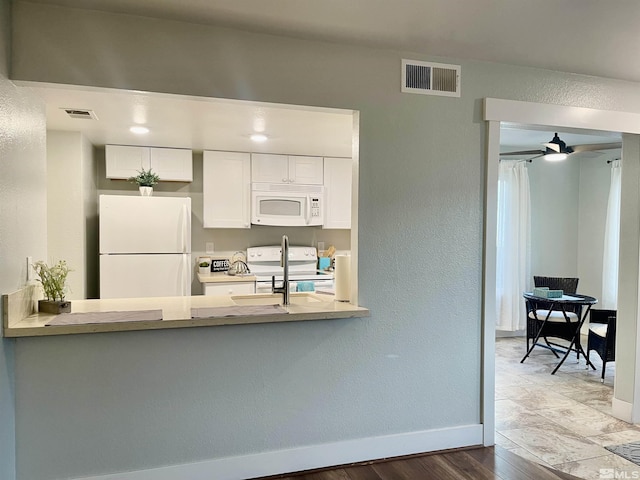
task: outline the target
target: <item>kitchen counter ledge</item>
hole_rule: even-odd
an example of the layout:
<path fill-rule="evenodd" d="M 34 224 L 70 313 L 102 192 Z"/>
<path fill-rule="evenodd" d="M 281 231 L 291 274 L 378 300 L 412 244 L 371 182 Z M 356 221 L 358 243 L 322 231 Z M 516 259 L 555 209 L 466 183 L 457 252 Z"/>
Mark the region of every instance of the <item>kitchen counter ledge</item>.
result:
<path fill-rule="evenodd" d="M 72 313 L 81 312 L 134 311 L 161 309 L 163 314 L 163 321 L 138 321 L 73 325 L 45 326 L 55 315 L 42 313 L 32 313 L 37 302 L 34 298 L 35 288 L 30 286 L 11 294 L 3 295 L 3 337 L 22 337 L 79 334 L 198 327 L 303 321 L 367 317 L 371 314 L 368 309 L 347 303 L 335 301 L 332 296 L 327 295 L 327 301 L 294 304 L 284 307 L 289 312 L 282 314 L 258 315 L 191 319 L 191 308 L 236 306 L 230 296 L 153 297 L 143 298 L 80 300 L 71 301 Z"/>

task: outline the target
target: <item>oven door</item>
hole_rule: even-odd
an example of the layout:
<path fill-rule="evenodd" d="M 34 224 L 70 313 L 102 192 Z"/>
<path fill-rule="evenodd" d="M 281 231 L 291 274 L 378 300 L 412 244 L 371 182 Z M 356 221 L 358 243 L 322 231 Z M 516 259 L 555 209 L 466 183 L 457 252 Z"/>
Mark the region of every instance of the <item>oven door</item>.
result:
<path fill-rule="evenodd" d="M 252 201 L 251 208 L 252 224 L 259 225 L 282 226 L 311 226 L 322 225 L 323 221 L 322 206 L 323 202 L 322 193 L 312 193 L 288 191 L 276 192 L 270 190 L 274 187 L 270 185 L 260 188 L 261 184 L 254 184 L 252 191 Z"/>

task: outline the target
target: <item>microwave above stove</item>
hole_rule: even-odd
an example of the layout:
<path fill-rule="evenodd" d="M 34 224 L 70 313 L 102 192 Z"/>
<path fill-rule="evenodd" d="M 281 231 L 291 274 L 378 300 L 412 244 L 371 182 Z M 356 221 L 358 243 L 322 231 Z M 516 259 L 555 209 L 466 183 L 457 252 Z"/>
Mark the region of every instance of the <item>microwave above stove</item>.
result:
<path fill-rule="evenodd" d="M 318 226 L 323 224 L 324 212 L 324 187 L 320 185 L 303 185 L 260 183 L 253 183 L 251 191 L 251 223 L 257 225 L 284 226 Z"/>

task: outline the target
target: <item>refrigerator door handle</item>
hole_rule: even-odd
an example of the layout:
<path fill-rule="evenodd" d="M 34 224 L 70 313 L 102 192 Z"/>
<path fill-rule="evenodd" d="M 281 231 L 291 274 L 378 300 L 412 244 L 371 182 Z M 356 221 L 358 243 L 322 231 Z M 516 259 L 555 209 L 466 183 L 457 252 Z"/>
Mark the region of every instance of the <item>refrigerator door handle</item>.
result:
<path fill-rule="evenodd" d="M 182 237 L 182 243 L 181 247 L 183 253 L 187 253 L 187 248 L 188 238 L 190 230 L 190 218 L 188 218 L 188 211 L 185 203 L 182 208 Z"/>
<path fill-rule="evenodd" d="M 187 283 L 189 280 L 187 274 L 187 273 L 189 269 L 188 261 L 187 260 L 188 256 L 187 254 L 183 254 L 182 277 L 182 296 L 186 296 L 187 294 Z"/>

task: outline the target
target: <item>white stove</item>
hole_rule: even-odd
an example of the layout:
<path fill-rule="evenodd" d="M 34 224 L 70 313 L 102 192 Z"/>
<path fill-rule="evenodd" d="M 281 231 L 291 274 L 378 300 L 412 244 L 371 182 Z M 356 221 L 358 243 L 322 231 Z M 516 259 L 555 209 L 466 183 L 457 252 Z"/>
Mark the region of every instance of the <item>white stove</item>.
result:
<path fill-rule="evenodd" d="M 298 282 L 313 282 L 315 289 L 332 290 L 334 286 L 333 273 L 317 270 L 317 256 L 316 249 L 312 247 L 292 246 L 289 249 L 289 280 L 291 291 L 296 291 Z M 252 274 L 256 276 L 256 293 L 262 293 L 271 292 L 273 279 L 277 287 L 282 285 L 284 273 L 280 265 L 281 251 L 281 246 L 264 246 L 262 247 L 248 247 L 247 252 L 247 264 Z"/>

